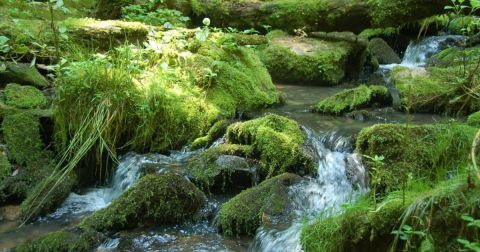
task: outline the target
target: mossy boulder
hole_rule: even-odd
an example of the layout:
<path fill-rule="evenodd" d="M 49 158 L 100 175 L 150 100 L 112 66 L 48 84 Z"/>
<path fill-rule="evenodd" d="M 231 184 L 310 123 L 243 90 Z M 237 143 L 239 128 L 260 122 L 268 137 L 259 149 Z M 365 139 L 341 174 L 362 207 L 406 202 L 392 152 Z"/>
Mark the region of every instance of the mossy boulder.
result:
<path fill-rule="evenodd" d="M 401 66 L 393 67 L 391 74 L 394 84 L 400 95 L 400 103 L 404 110 L 408 110 L 412 112 L 425 112 L 455 114 L 469 114 L 480 110 L 480 102 L 476 99 L 472 99 L 468 87 L 479 85 L 474 77 L 470 83 L 468 79 L 456 78 L 462 75 L 463 71 L 461 67 L 453 66 L 446 68 L 442 68 L 434 67 L 426 69 L 422 68 L 410 68 Z"/>
<path fill-rule="evenodd" d="M 97 212 L 83 220 L 80 226 L 85 229 L 91 229 L 103 232 L 111 231 L 113 232 L 137 227 L 142 225 L 167 224 L 178 223 L 193 218 L 203 206 L 206 199 L 204 193 L 198 189 L 195 185 L 178 175 L 171 173 L 159 175 L 157 174 L 151 174 L 141 178 L 136 184 L 125 192 L 117 199 L 112 202 L 108 207 Z"/>
<path fill-rule="evenodd" d="M 429 0 L 420 2 L 413 0 L 370 0 L 344 0 L 340 1 L 318 0 L 311 0 L 303 1 L 300 6 L 298 0 L 246 0 L 242 1 L 232 0 L 192 0 L 192 9 L 197 16 L 206 16 L 212 19 L 213 24 L 217 26 L 242 28 L 247 29 L 252 27 L 263 29 L 262 25 L 268 24 L 275 29 L 281 29 L 289 31 L 302 28 L 308 31 L 350 31 L 358 33 L 369 27 L 393 27 L 444 12 L 446 2 Z"/>
<path fill-rule="evenodd" d="M 41 75 L 37 69 L 29 64 L 6 62 L 6 68 L 4 71 L 0 71 L 0 86 L 3 87 L 10 83 L 17 83 L 23 85 L 29 85 L 34 86 L 40 88 L 44 88 L 49 86 L 49 83 L 43 75 Z"/>
<path fill-rule="evenodd" d="M 295 173 L 300 175 L 315 174 L 315 162 L 312 156 L 305 148 L 306 136 L 298 123 L 290 119 L 273 114 L 266 116 L 252 120 L 233 124 L 228 127 L 227 132 L 227 139 L 228 143 L 247 145 L 252 146 L 253 153 L 252 157 L 259 159 L 262 164 L 262 169 L 260 173 L 262 177 L 270 177 L 287 172 Z"/>
<path fill-rule="evenodd" d="M 473 127 L 475 127 L 480 128 L 480 112 L 476 112 L 468 116 L 467 120 L 467 124 Z"/>
<path fill-rule="evenodd" d="M 290 187 L 302 181 L 302 177 L 292 174 L 286 173 L 281 175 L 271 178 L 261 183 L 257 186 L 253 187 L 242 192 L 222 205 L 219 214 L 219 219 L 218 226 L 221 231 L 227 235 L 246 235 L 253 236 L 258 228 L 264 222 L 271 218 L 282 216 L 288 212 L 289 202 L 288 192 Z"/>
<path fill-rule="evenodd" d="M 334 85 L 340 83 L 347 75 L 348 64 L 353 64 L 353 62 L 349 62 L 350 57 L 354 52 L 354 48 L 350 43 L 343 41 L 329 41 L 320 39 L 299 37 L 290 36 L 279 31 L 273 31 L 266 37 L 270 38 L 270 43 L 261 53 L 262 59 L 269 71 L 275 81 L 301 84 Z"/>
<path fill-rule="evenodd" d="M 89 18 L 70 18 L 63 21 L 62 24 L 66 28 L 71 39 L 89 46 L 99 47 L 103 49 L 109 49 L 119 45 L 123 45 L 126 41 L 132 44 L 140 44 L 146 41 L 147 35 L 151 27 L 139 22 L 130 22 L 115 20 L 110 20 L 102 21 Z"/>
<path fill-rule="evenodd" d="M 31 241 L 26 242 L 17 247 L 15 251 L 22 252 L 36 252 L 65 251 L 80 251 L 84 252 L 91 251 L 97 246 L 104 240 L 106 239 L 105 236 L 100 233 L 93 231 L 83 231 L 77 228 L 72 228 L 70 229 L 52 232 L 35 239 Z"/>
<path fill-rule="evenodd" d="M 325 99 L 321 101 L 314 107 L 314 111 L 325 114 L 337 115 L 355 111 L 367 108 L 375 105 L 384 106 L 392 103 L 391 96 L 387 88 L 383 86 L 370 86 L 360 85 L 359 87 L 351 89 L 347 89 Z"/>
<path fill-rule="evenodd" d="M 447 178 L 448 172 L 468 164 L 469 160 L 469 150 L 477 129 L 466 125 L 458 124 L 437 124 L 417 126 L 394 124 L 379 124 L 362 130 L 358 135 L 356 142 L 356 151 L 365 156 L 364 161 L 371 179 L 371 187 L 376 188 L 377 192 L 385 192 L 397 190 L 401 187 L 403 181 L 409 176 L 418 179 L 422 178 L 427 181 Z M 383 157 L 383 161 L 377 162 L 372 159 L 376 156 Z"/>
<path fill-rule="evenodd" d="M 466 176 L 457 176 L 448 181 L 439 183 L 432 188 L 430 187 L 408 190 L 404 194 L 400 191 L 391 194 L 382 201 L 376 204 L 370 199 L 362 199 L 337 216 L 319 217 L 316 222 L 305 226 L 302 231 L 301 238 L 302 248 L 307 251 L 400 251 L 408 248 L 417 251 L 458 251 L 463 246 L 456 240 L 460 237 L 473 240 L 473 229 L 465 228 L 466 222 L 462 220 L 462 215 L 469 212 L 475 220 L 480 217 L 474 209 L 478 208 L 479 201 L 478 196 L 479 188 L 467 189 L 465 185 Z M 408 245 L 398 235 L 392 234 L 392 231 L 407 232 L 419 232 L 420 236 L 410 237 Z"/>
<path fill-rule="evenodd" d="M 41 91 L 36 88 L 32 86 L 22 86 L 18 84 L 11 83 L 6 86 L 4 90 L 5 100 L 5 104 L 16 108 L 23 109 L 27 109 L 42 108 L 46 106 L 48 102 L 47 98 L 45 96 Z"/>
<path fill-rule="evenodd" d="M 372 55 L 377 60 L 379 64 L 397 64 L 401 62 L 401 60 L 397 53 L 382 39 L 380 38 L 374 38 L 369 41 L 369 51 Z"/>
<path fill-rule="evenodd" d="M 194 158 L 189 161 L 188 170 L 189 177 L 191 177 L 192 181 L 205 191 L 210 192 L 215 192 L 236 191 L 248 188 L 255 184 L 257 179 L 257 174 L 260 167 L 259 163 L 244 156 L 239 156 L 231 155 L 227 149 L 227 146 L 211 147 L 200 155 Z M 232 154 L 236 154 L 233 150 Z"/>
<path fill-rule="evenodd" d="M 231 120 L 221 120 L 217 122 L 216 122 L 209 130 L 205 136 L 195 139 L 192 144 L 191 148 L 193 149 L 197 149 L 202 147 L 206 147 L 213 143 L 214 141 L 223 136 L 226 132 L 227 127 L 231 124 Z"/>

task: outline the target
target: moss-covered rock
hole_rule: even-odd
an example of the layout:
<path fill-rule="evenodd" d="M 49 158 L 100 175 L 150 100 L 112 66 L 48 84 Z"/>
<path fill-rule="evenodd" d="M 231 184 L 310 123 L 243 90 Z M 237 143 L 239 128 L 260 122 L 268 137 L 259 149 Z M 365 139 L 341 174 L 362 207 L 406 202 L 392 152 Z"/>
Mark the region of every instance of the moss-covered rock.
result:
<path fill-rule="evenodd" d="M 5 98 L 5 104 L 21 109 L 27 109 L 42 108 L 46 106 L 48 102 L 47 99 L 41 91 L 36 88 L 32 86 L 23 86 L 16 84 L 11 83 L 6 86 L 4 90 Z"/>
<path fill-rule="evenodd" d="M 270 43 L 262 52 L 262 60 L 268 68 L 270 73 L 275 81 L 282 82 L 325 85 L 332 85 L 337 84 L 346 77 L 348 65 L 352 63 L 349 60 L 350 55 L 354 53 L 354 49 L 350 43 L 343 41 L 329 41 L 317 39 L 289 36 L 279 31 L 274 31 L 269 33 Z"/>
<path fill-rule="evenodd" d="M 102 232 L 123 230 L 144 225 L 178 223 L 194 217 L 203 206 L 205 202 L 205 195 L 195 185 L 178 175 L 170 173 L 161 175 L 155 174 L 147 175 L 139 180 L 136 184 L 125 192 L 117 199 L 112 202 L 108 207 L 97 212 L 83 220 L 80 226 L 85 229 L 93 229 Z"/>
<path fill-rule="evenodd" d="M 314 107 L 314 111 L 317 112 L 327 114 L 337 115 L 350 112 L 357 110 L 364 109 L 376 104 L 382 106 L 387 105 L 391 103 L 391 97 L 389 92 L 387 88 L 383 86 L 368 86 L 363 85 L 352 89 L 348 89 L 336 94 L 321 101 Z"/>
<path fill-rule="evenodd" d="M 2 183 L 4 179 L 12 174 L 12 167 L 8 159 L 8 157 L 4 149 L 1 149 L 0 152 L 0 184 Z"/>
<path fill-rule="evenodd" d="M 40 74 L 37 69 L 29 64 L 19 63 L 15 63 L 7 62 L 5 71 L 0 71 L 0 86 L 4 86 L 10 83 L 16 83 L 24 85 L 31 85 L 40 88 L 44 88 L 49 86 L 49 82 L 45 78 L 45 77 Z"/>
<path fill-rule="evenodd" d="M 441 180 L 447 177 L 448 172 L 468 164 L 469 160 L 468 154 L 477 129 L 466 125 L 448 124 L 440 124 L 417 126 L 412 126 L 393 124 L 379 124 L 362 130 L 357 137 L 356 150 L 365 157 L 364 162 L 371 178 L 371 186 L 375 188 L 377 192 L 386 192 L 396 190 L 401 187 L 402 183 L 410 176 L 417 179 L 421 178 L 427 181 Z M 383 160 L 378 163 L 373 160 L 373 156 L 383 156 Z"/>
<path fill-rule="evenodd" d="M 302 181 L 302 178 L 296 175 L 287 173 L 271 178 L 252 188 L 246 190 L 242 192 L 222 205 L 219 214 L 219 221 L 218 225 L 220 230 L 227 235 L 254 235 L 257 228 L 270 217 L 277 217 L 286 214 L 289 205 L 288 196 L 289 187 Z"/>
<path fill-rule="evenodd" d="M 400 58 L 397 54 L 383 39 L 379 38 L 375 38 L 370 40 L 369 45 L 369 50 L 372 55 L 372 56 L 376 58 L 379 64 L 392 64 L 396 63 L 397 64 L 401 62 Z"/>
<path fill-rule="evenodd" d="M 271 114 L 260 118 L 244 122 L 232 124 L 227 130 L 227 141 L 230 143 L 246 145 L 251 145 L 253 150 L 252 157 L 260 159 L 262 165 L 262 169 L 261 173 L 262 177 L 270 177 L 281 174 L 285 172 L 290 172 L 303 175 L 316 173 L 315 162 L 311 154 L 308 153 L 304 147 L 306 136 L 299 124 L 292 120 L 278 115 Z"/>
<path fill-rule="evenodd" d="M 15 251 L 22 252 L 36 252 L 65 251 L 80 251 L 84 252 L 91 251 L 102 242 L 106 238 L 101 234 L 94 231 L 87 231 L 85 232 L 76 228 L 67 230 L 63 230 L 49 233 L 31 241 L 26 242 L 17 247 Z"/>
<path fill-rule="evenodd" d="M 70 18 L 63 21 L 62 24 L 66 28 L 71 39 L 89 46 L 90 47 L 98 47 L 103 49 L 107 49 L 124 44 L 127 42 L 134 44 L 141 44 L 146 40 L 148 32 L 151 28 L 149 26 L 139 22 L 130 22 L 114 20 L 101 21 L 89 18 Z"/>
<path fill-rule="evenodd" d="M 467 120 L 467 124 L 473 127 L 475 127 L 480 128 L 480 112 L 476 112 L 468 116 Z"/>
<path fill-rule="evenodd" d="M 231 124 L 231 120 L 221 120 L 217 122 L 209 129 L 209 130 L 205 136 L 195 139 L 192 144 L 191 148 L 194 149 L 198 149 L 204 147 L 206 147 L 213 143 L 214 141 L 223 136 L 226 132 L 227 127 Z"/>
<path fill-rule="evenodd" d="M 470 81 L 466 78 L 458 78 L 458 76 L 463 76 L 463 72 L 462 68 L 454 66 L 446 68 L 441 68 L 433 67 L 428 69 L 418 68 L 411 68 L 399 66 L 393 68 L 391 73 L 395 86 L 399 92 L 402 106 L 405 110 L 409 110 L 415 112 L 425 112 L 459 114 L 469 114 L 480 110 L 480 101 L 471 97 L 469 89 L 479 84 L 475 78 Z"/>
<path fill-rule="evenodd" d="M 290 31 L 303 28 L 310 31 L 346 31 L 359 32 L 370 27 L 395 27 L 408 22 L 417 20 L 443 12 L 446 2 L 429 0 L 420 2 L 413 0 L 344 0 L 340 1 L 320 0 L 305 0 L 300 6 L 298 0 L 247 0 L 243 1 L 231 0 L 192 0 L 192 6 L 194 13 L 200 16 L 206 16 L 212 19 L 214 25 L 218 26 L 243 28 L 247 29 L 253 27 L 260 29 L 267 23 L 276 29 L 282 29 Z"/>
<path fill-rule="evenodd" d="M 256 183 L 257 175 L 259 168 L 259 164 L 254 160 L 246 158 L 252 154 L 243 153 L 225 145 L 221 145 L 220 147 L 214 147 L 210 148 L 200 155 L 195 157 L 189 161 L 188 169 L 189 177 L 191 177 L 192 181 L 205 191 L 209 192 L 228 191 L 235 191 L 241 189 L 245 189 L 250 187 Z M 239 154 L 241 156 L 231 155 L 233 154 Z M 247 154 L 245 156 L 240 154 Z"/>
<path fill-rule="evenodd" d="M 479 200 L 477 196 L 479 192 L 478 187 L 474 189 L 466 189 L 464 175 L 439 184 L 432 188 L 426 188 L 407 191 L 403 197 L 401 192 L 392 193 L 380 203 L 376 204 L 371 200 L 365 199 L 351 206 L 338 216 L 326 217 L 319 217 L 315 223 L 305 226 L 301 235 L 301 241 L 305 251 L 400 251 L 407 247 L 417 251 L 458 251 L 462 245 L 456 241 L 458 237 L 473 239 L 473 232 L 464 229 L 466 222 L 462 221 L 462 214 L 467 213 L 473 214 L 473 218 L 479 219 L 478 213 L 474 209 L 478 209 Z M 410 235 L 408 245 L 391 231 L 396 230 L 405 233 L 411 231 L 420 235 Z M 421 250 L 427 246 L 431 250 Z"/>

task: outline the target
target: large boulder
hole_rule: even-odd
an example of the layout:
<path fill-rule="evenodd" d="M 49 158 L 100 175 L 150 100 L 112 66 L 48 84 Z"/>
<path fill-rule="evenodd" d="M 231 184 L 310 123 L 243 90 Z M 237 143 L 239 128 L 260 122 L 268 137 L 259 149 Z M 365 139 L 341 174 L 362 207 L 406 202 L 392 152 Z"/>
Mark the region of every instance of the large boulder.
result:
<path fill-rule="evenodd" d="M 397 64 L 401 62 L 401 60 L 397 53 L 382 39 L 380 38 L 375 38 L 370 40 L 369 45 L 369 50 L 373 57 L 377 60 L 379 64 Z"/>
<path fill-rule="evenodd" d="M 320 113 L 326 114 L 337 115 L 355 111 L 367 108 L 375 105 L 379 106 L 383 106 L 391 104 L 391 97 L 389 92 L 387 88 L 383 86 L 368 86 L 362 85 L 358 87 L 351 89 L 347 89 L 325 99 L 321 101 L 314 107 L 314 111 Z"/>
<path fill-rule="evenodd" d="M 222 205 L 219 214 L 219 219 L 218 226 L 221 231 L 227 235 L 241 235 L 243 234 L 252 236 L 260 225 L 271 218 L 282 216 L 288 212 L 289 202 L 288 192 L 290 187 L 302 181 L 302 177 L 292 174 L 287 173 L 271 178 L 252 188 L 246 190 L 242 192 Z"/>
<path fill-rule="evenodd" d="M 273 114 L 252 120 L 233 124 L 228 127 L 227 132 L 227 142 L 235 144 L 248 145 L 252 147 L 252 153 L 250 157 L 259 159 L 262 165 L 260 172 L 262 178 L 275 176 L 285 172 L 289 172 L 301 175 L 311 175 L 316 173 L 315 161 L 304 145 L 306 141 L 306 135 L 300 127 L 298 123 L 290 119 Z"/>
<path fill-rule="evenodd" d="M 351 42 L 348 39 L 336 38 L 329 41 L 327 37 L 323 39 L 317 38 L 310 38 L 291 36 L 279 31 L 273 31 L 267 36 L 270 40 L 269 44 L 262 52 L 262 60 L 267 67 L 274 80 L 278 82 L 283 82 L 303 84 L 331 85 L 338 84 L 356 69 L 360 68 L 363 63 L 362 56 L 366 48 L 359 43 Z"/>
<path fill-rule="evenodd" d="M 216 0 L 192 0 L 192 7 L 195 14 L 210 17 L 216 26 L 243 28 L 247 29 L 253 27 L 260 29 L 267 24 L 276 29 L 292 30 L 302 28 L 315 31 L 346 31 L 359 32 L 370 27 L 395 27 L 408 22 L 418 20 L 444 12 L 444 6 L 451 3 L 447 0 L 359 0 L 340 0 L 336 1 L 324 0 L 312 0 L 300 2 L 296 0 L 247 0 L 243 1 L 231 0 L 220 1 Z"/>
<path fill-rule="evenodd" d="M 112 202 L 108 207 L 97 212 L 83 220 L 80 226 L 87 230 L 91 229 L 103 232 L 111 231 L 113 232 L 137 227 L 143 225 L 178 223 L 193 218 L 200 210 L 204 205 L 206 198 L 203 192 L 198 189 L 195 185 L 178 175 L 172 173 L 162 174 L 163 175 L 153 174 L 147 175 L 139 180 L 136 184 L 125 192 L 117 199 Z"/>
<path fill-rule="evenodd" d="M 6 85 L 10 83 L 17 83 L 23 85 L 31 85 L 40 88 L 44 88 L 49 86 L 49 83 L 44 76 L 41 75 L 37 69 L 29 64 L 21 63 L 16 63 L 6 62 L 6 69 L 3 71 L 0 70 L 0 87 L 4 87 Z"/>

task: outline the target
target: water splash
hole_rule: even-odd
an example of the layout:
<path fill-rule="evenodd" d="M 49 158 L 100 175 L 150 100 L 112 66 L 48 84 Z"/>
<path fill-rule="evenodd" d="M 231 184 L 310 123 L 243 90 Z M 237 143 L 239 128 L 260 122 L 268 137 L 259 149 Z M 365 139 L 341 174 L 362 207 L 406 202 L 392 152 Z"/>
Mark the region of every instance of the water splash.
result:
<path fill-rule="evenodd" d="M 318 167 L 318 174 L 316 178 L 309 179 L 290 188 L 289 194 L 293 211 L 293 221 L 289 223 L 282 223 L 271 226 L 264 226 L 258 229 L 256 235 L 254 242 L 250 248 L 250 251 L 301 251 L 300 236 L 302 228 L 304 224 L 304 220 L 312 221 L 321 214 L 325 215 L 336 214 L 341 211 L 341 205 L 355 199 L 360 195 L 367 191 L 367 186 L 365 170 L 358 155 L 351 152 L 346 143 L 346 139 L 330 133 L 319 136 L 309 129 L 306 129 L 309 144 L 315 152 L 319 162 Z M 355 174 L 355 186 L 352 185 L 353 180 L 346 175 L 349 174 Z"/>

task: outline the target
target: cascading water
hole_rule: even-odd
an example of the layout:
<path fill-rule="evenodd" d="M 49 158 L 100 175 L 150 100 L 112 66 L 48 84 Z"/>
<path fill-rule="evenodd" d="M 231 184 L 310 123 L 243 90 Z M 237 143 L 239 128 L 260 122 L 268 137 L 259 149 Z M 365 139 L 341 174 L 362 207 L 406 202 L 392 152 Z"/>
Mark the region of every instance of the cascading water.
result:
<path fill-rule="evenodd" d="M 133 153 L 129 153 L 121 158 L 118 166 L 109 187 L 99 188 L 93 188 L 88 190 L 81 194 L 73 193 L 73 191 L 58 210 L 47 217 L 56 219 L 65 216 L 78 215 L 93 212 L 109 205 L 114 199 L 118 198 L 121 194 L 135 183 L 139 178 L 142 172 L 150 165 L 154 165 L 159 168 L 158 172 L 162 172 L 162 168 L 169 168 L 174 167 L 176 163 L 181 162 L 189 157 L 193 152 L 180 151 L 169 156 L 154 154 L 140 155 Z"/>
<path fill-rule="evenodd" d="M 321 214 L 327 216 L 331 214 L 335 214 L 341 211 L 341 205 L 356 198 L 367 191 L 366 173 L 359 156 L 351 152 L 346 140 L 341 137 L 334 137 L 333 133 L 320 136 L 316 135 L 312 130 L 306 129 L 310 145 L 314 151 L 318 162 L 318 173 L 317 177 L 308 179 L 301 183 L 290 188 L 289 195 L 291 199 L 293 211 L 293 217 L 290 223 L 278 223 L 277 225 L 260 227 L 257 233 L 254 242 L 250 248 L 250 251 L 301 251 L 300 236 L 303 224 L 305 219 L 312 221 Z M 348 174 L 354 174 L 354 176 L 348 176 Z"/>

